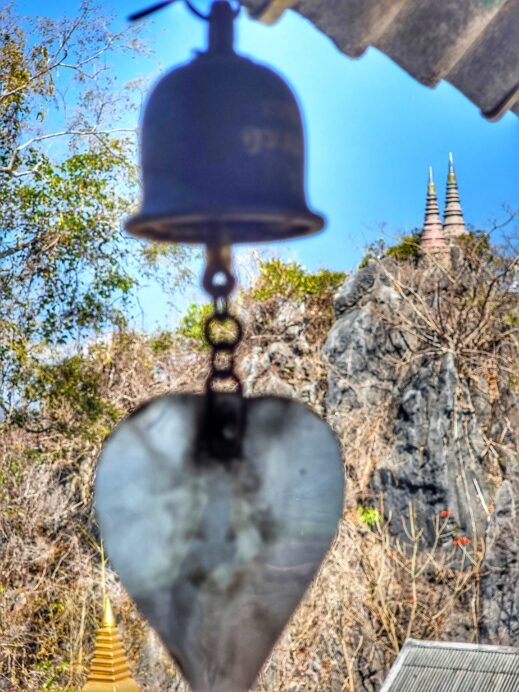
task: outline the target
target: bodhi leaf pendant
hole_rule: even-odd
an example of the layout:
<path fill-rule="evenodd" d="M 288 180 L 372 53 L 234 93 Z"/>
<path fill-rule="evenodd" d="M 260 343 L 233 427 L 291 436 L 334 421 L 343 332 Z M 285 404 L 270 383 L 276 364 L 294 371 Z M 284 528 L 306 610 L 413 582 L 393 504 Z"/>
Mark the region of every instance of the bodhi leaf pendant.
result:
<path fill-rule="evenodd" d="M 231 270 L 231 243 L 282 240 L 317 233 L 325 220 L 308 207 L 304 187 L 304 135 L 297 101 L 285 81 L 273 71 L 235 53 L 233 43 L 236 3 L 213 1 L 208 17 L 208 46 L 189 63 L 167 73 L 153 90 L 145 110 L 142 130 L 143 206 L 126 224 L 127 231 L 139 237 L 170 242 L 204 243 L 208 261 L 202 284 L 212 297 L 214 311 L 205 324 L 204 337 L 211 350 L 211 369 L 204 395 L 172 395 L 152 400 L 120 424 L 104 445 L 96 480 L 96 512 L 109 556 L 125 587 L 177 663 L 194 692 L 245 692 L 253 683 L 263 663 L 316 572 L 334 536 L 342 512 L 344 478 L 338 443 L 328 426 L 305 406 L 279 397 L 244 398 L 235 366 L 235 353 L 242 336 L 242 325 L 230 312 L 229 297 L 236 283 Z M 163 2 L 135 15 L 141 16 L 164 6 Z M 190 1 L 187 6 L 201 16 Z"/>
<path fill-rule="evenodd" d="M 343 472 L 338 443 L 328 426 L 304 405 L 278 397 L 243 398 L 237 393 L 209 395 L 172 395 L 153 400 L 122 422 L 105 444 L 96 479 L 96 506 L 98 519 L 111 561 L 133 600 L 160 637 L 194 691 L 243 692 L 251 687 L 264 661 L 315 574 L 335 534 L 343 503 Z"/>

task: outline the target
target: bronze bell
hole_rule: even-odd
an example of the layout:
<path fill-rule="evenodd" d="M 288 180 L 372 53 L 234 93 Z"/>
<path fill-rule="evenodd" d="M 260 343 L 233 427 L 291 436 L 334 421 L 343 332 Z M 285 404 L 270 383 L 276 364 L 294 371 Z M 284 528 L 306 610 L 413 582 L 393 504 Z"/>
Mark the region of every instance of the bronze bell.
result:
<path fill-rule="evenodd" d="M 209 19 L 209 46 L 189 63 L 166 74 L 152 91 L 145 109 L 142 128 L 141 153 L 143 176 L 143 202 L 141 211 L 126 222 L 127 230 L 137 236 L 166 241 L 211 244 L 216 242 L 235 243 L 279 240 L 315 233 L 322 228 L 325 219 L 308 209 L 304 186 L 304 136 L 300 112 L 294 96 L 284 80 L 271 70 L 236 54 L 233 48 L 234 12 L 228 1 L 213 2 Z"/>

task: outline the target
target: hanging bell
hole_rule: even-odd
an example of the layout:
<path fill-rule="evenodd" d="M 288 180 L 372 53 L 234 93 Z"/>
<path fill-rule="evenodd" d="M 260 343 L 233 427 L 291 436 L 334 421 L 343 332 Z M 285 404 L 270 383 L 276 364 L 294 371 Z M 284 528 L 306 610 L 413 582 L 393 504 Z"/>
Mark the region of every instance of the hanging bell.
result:
<path fill-rule="evenodd" d="M 143 179 L 143 202 L 141 211 L 126 222 L 126 229 L 135 236 L 165 241 L 207 244 L 272 241 L 312 234 L 322 229 L 325 220 L 308 208 L 304 186 L 304 136 L 300 112 L 294 96 L 283 79 L 270 69 L 236 54 L 233 48 L 234 18 L 236 13 L 228 2 L 213 2 L 209 19 L 209 46 L 188 64 L 166 74 L 151 93 L 144 114 L 141 143 Z"/>

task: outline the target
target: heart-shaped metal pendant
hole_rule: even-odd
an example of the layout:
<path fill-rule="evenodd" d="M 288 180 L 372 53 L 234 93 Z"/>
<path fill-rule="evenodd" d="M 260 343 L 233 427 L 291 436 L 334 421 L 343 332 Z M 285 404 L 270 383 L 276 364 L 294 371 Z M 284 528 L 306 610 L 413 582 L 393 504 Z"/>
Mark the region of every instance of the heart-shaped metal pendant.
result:
<path fill-rule="evenodd" d="M 344 476 L 337 440 L 327 425 L 304 405 L 274 397 L 244 399 L 237 394 L 214 394 L 208 417 L 208 397 L 192 395 L 168 396 L 153 400 L 120 424 L 105 444 L 96 478 L 96 511 L 110 559 L 132 598 L 161 638 L 194 691 L 239 692 L 249 689 L 272 647 L 312 579 L 333 538 L 342 511 Z"/>

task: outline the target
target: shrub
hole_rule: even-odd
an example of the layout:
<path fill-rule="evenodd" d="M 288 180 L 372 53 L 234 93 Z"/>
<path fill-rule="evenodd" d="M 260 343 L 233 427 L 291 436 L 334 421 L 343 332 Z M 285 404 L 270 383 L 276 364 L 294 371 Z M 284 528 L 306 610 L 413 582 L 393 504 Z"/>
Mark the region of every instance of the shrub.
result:
<path fill-rule="evenodd" d="M 360 505 L 356 508 L 361 522 L 370 528 L 374 528 L 381 520 L 382 516 L 380 511 L 376 508 Z"/>
<path fill-rule="evenodd" d="M 385 255 L 387 257 L 393 257 L 398 261 L 404 262 L 418 257 L 420 245 L 420 232 L 415 232 L 407 236 L 403 236 L 399 243 L 387 249 Z"/>
<path fill-rule="evenodd" d="M 38 419 L 45 419 L 47 427 L 64 434 L 79 435 L 91 441 L 100 439 L 109 433 L 123 412 L 107 398 L 102 386 L 102 377 L 101 362 L 91 355 L 77 354 L 57 362 L 40 365 L 34 372 L 30 382 L 26 385 L 24 396 L 30 401 L 35 402 L 29 410 L 21 411 L 19 419 L 15 417 L 15 423 L 31 425 L 31 419 L 35 424 Z"/>
<path fill-rule="evenodd" d="M 177 331 L 179 335 L 189 338 L 196 342 L 197 348 L 207 348 L 208 346 L 204 333 L 204 326 L 207 319 L 213 312 L 213 306 L 208 303 L 192 303 L 188 308 L 185 315 L 181 319 Z"/>
<path fill-rule="evenodd" d="M 365 256 L 358 265 L 358 269 L 365 267 L 371 259 L 382 259 L 386 257 L 392 257 L 400 262 L 404 262 L 415 259 L 419 254 L 421 231 L 416 231 L 411 234 L 402 237 L 396 245 L 387 248 L 383 239 L 381 239 L 367 246 Z"/>
<path fill-rule="evenodd" d="M 279 259 L 273 259 L 261 263 L 259 277 L 252 291 L 252 298 L 261 301 L 277 298 L 304 300 L 311 297 L 323 297 L 340 286 L 346 278 L 345 273 L 322 269 L 315 273 L 308 272 L 299 264 L 295 262 L 286 263 Z"/>
<path fill-rule="evenodd" d="M 152 351 L 155 355 L 158 355 L 166 353 L 171 350 L 174 346 L 174 337 L 172 333 L 168 331 L 162 331 L 150 338 L 150 347 Z"/>

